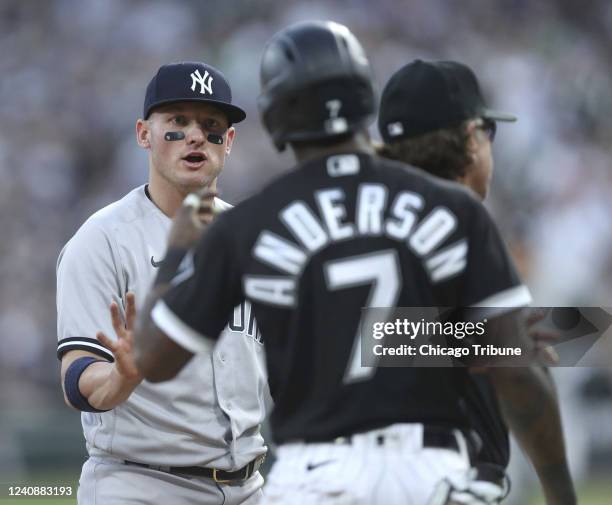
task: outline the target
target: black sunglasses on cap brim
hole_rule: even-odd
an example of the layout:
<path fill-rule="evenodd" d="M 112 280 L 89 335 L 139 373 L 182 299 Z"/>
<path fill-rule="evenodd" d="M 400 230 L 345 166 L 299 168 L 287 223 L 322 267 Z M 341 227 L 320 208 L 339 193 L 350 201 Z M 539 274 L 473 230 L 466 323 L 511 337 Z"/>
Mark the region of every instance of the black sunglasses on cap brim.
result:
<path fill-rule="evenodd" d="M 480 129 L 485 132 L 490 141 L 493 142 L 495 138 L 497 130 L 497 124 L 494 120 L 486 118 L 481 118 L 479 124 L 476 126 Z"/>

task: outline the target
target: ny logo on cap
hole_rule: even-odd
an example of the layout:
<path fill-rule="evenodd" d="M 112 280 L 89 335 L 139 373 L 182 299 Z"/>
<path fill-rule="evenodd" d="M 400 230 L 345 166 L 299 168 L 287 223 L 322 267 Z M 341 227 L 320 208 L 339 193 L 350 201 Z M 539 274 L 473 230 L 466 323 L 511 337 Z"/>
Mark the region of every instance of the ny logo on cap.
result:
<path fill-rule="evenodd" d="M 203 77 L 200 73 L 198 68 L 195 71 L 190 74 L 192 81 L 191 90 L 195 91 L 196 87 L 196 83 L 200 85 L 200 94 L 206 94 L 207 91 L 211 95 L 213 94 L 212 87 L 212 83 L 213 77 L 206 70 Z"/>

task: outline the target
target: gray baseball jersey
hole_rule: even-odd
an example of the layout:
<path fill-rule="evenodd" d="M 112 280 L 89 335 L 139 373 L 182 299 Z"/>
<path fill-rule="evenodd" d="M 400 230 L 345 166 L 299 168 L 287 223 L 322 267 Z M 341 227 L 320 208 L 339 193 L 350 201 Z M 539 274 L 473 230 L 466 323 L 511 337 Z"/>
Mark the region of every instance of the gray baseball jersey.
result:
<path fill-rule="evenodd" d="M 154 465 L 177 466 L 206 466 L 229 470 L 241 468 L 266 450 L 258 427 L 265 417 L 265 401 L 268 395 L 263 346 L 248 304 L 236 307 L 233 322 L 225 330 L 222 342 L 212 355 L 196 355 L 174 380 L 157 385 L 143 380 L 125 403 L 106 413 L 82 413 L 82 423 L 90 456 L 110 455 L 123 459 Z M 112 361 L 113 355 L 94 338 L 98 330 L 115 339 L 108 308 L 112 300 L 116 301 L 123 311 L 127 290 L 136 294 L 137 307 L 141 307 L 156 275 L 156 267 L 164 256 L 171 220 L 158 209 L 146 195 L 145 185 L 133 190 L 122 199 L 93 214 L 65 246 L 57 261 L 58 357 L 73 349 L 87 350 Z M 215 207 L 221 209 L 230 205 L 216 198 Z"/>

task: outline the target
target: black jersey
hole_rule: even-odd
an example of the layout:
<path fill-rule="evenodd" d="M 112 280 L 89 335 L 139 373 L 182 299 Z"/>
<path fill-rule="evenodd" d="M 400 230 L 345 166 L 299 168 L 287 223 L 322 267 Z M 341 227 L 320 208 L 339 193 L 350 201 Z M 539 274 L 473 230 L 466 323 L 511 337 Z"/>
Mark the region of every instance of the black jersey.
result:
<path fill-rule="evenodd" d="M 185 331 L 215 340 L 238 303 L 245 298 L 250 301 L 265 344 L 270 385 L 276 404 L 270 420 L 277 443 L 292 440 L 322 441 L 399 422 L 411 422 L 468 427 L 461 399 L 466 380 L 463 369 L 379 368 L 367 380 L 351 381 L 351 356 L 363 307 L 457 307 L 494 301 L 496 306 L 519 307 L 529 303 L 529 293 L 520 283 L 489 214 L 468 190 L 403 164 L 368 155 L 347 153 L 308 161 L 265 187 L 261 192 L 220 216 L 209 228 L 194 252 L 195 273 L 171 289 L 163 299 L 164 327 L 168 333 Z"/>

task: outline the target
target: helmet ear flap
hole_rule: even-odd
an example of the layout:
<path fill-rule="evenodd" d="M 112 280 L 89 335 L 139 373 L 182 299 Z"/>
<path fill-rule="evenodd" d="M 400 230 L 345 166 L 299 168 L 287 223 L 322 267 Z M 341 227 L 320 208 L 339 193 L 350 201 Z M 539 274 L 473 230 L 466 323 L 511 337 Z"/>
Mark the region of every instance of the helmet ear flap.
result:
<path fill-rule="evenodd" d="M 287 142 L 322 140 L 348 134 L 364 127 L 372 120 L 376 109 L 369 64 L 361 45 L 347 27 L 331 22 L 306 22 L 291 26 L 275 35 L 267 45 L 262 56 L 261 69 L 262 92 L 258 98 L 258 104 L 263 123 L 270 134 L 277 149 L 283 151 Z"/>

